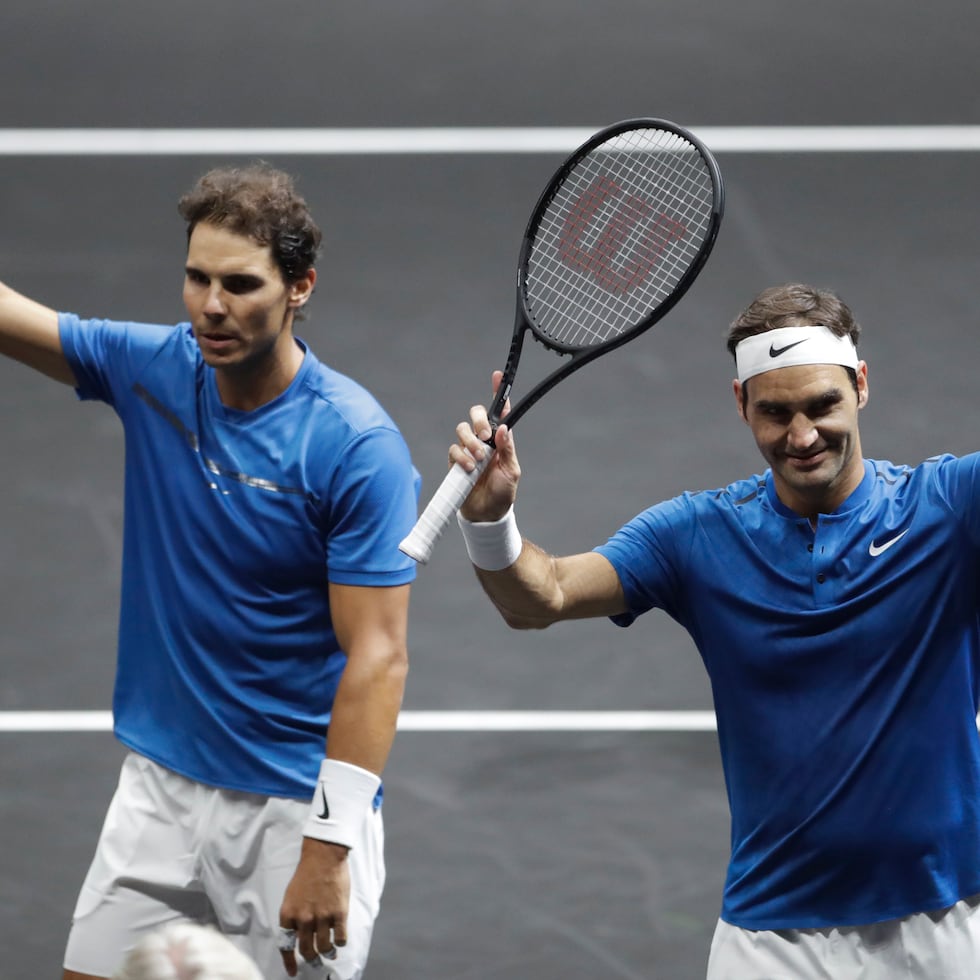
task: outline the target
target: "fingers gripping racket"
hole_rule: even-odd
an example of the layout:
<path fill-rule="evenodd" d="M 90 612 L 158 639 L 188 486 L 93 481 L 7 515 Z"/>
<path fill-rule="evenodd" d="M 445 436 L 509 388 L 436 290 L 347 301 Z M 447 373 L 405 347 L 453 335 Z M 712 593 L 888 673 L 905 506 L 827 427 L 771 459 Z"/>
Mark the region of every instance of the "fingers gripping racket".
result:
<path fill-rule="evenodd" d="M 510 428 L 551 388 L 590 361 L 640 335 L 663 317 L 690 287 L 713 247 L 723 214 L 724 194 L 720 171 L 709 151 L 690 133 L 669 121 L 632 118 L 597 132 L 562 164 L 536 204 L 523 239 L 518 264 L 516 321 L 502 380 L 488 413 L 491 426 L 498 424 L 516 376 L 524 340 L 528 332 L 551 352 L 571 356 L 529 391 L 505 418 Z M 455 464 L 399 549 L 422 564 L 430 559 L 435 542 L 467 497 L 491 457 L 489 452 L 472 473 Z"/>

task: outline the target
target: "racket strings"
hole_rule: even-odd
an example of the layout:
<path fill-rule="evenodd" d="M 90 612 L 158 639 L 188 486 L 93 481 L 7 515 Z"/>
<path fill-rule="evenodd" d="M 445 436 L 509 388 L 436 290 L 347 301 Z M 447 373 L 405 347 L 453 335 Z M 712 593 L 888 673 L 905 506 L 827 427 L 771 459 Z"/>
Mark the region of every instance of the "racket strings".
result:
<path fill-rule="evenodd" d="M 697 258 L 710 229 L 715 193 L 711 169 L 696 146 L 674 133 L 653 129 L 641 129 L 619 134 L 593 148 L 573 164 L 543 210 L 536 229 L 528 261 L 525 298 L 536 332 L 568 347 L 586 347 L 608 341 L 634 327 L 670 295 Z"/>
<path fill-rule="evenodd" d="M 586 308 L 595 322 L 579 324 L 590 336 L 606 336 L 609 323 L 616 323 L 615 313 L 620 312 L 628 324 L 635 318 L 635 310 L 657 302 L 670 291 L 698 250 L 692 237 L 690 255 L 683 254 L 692 217 L 691 188 L 703 198 L 704 168 L 690 165 L 692 160 L 702 163 L 698 154 L 690 155 L 690 145 L 671 134 L 643 156 L 636 155 L 637 134 L 630 134 L 624 148 L 623 139 L 586 158 L 566 182 L 565 201 L 555 197 L 553 214 L 561 219 L 563 250 L 559 254 L 563 265 L 558 267 L 561 288 L 567 292 L 570 284 L 583 286 L 581 274 L 573 283 L 566 271 L 573 266 L 589 275 L 583 284 L 593 303 Z M 569 239 L 580 232 L 581 221 L 569 221 L 569 214 L 560 214 L 572 194 L 579 211 L 585 210 L 594 229 L 593 242 L 583 239 L 569 252 Z M 640 248 L 642 260 L 634 259 L 629 277 L 609 264 L 618 255 L 635 255 Z M 648 203 L 651 183 L 659 195 L 657 211 Z M 596 187 L 607 198 L 602 209 L 595 206 Z M 678 156 L 678 143 L 686 148 L 686 156 Z M 635 290 L 646 277 L 646 290 Z M 566 295 L 562 313 L 571 308 Z M 682 248 L 667 248 L 675 240 Z M 615 297 L 621 300 L 617 305 L 609 301 Z M 596 160 L 603 165 L 596 173 Z"/>
<path fill-rule="evenodd" d="M 621 166 L 615 181 L 605 175 L 595 178 L 590 175 L 584 194 L 580 191 L 576 206 L 581 213 L 583 200 L 593 229 L 590 241 L 580 217 L 572 221 L 567 214 L 560 223 L 560 265 L 550 268 L 558 278 L 550 284 L 556 296 L 551 301 L 552 316 L 541 324 L 563 343 L 581 346 L 602 341 L 628 328 L 670 293 L 696 253 L 696 248 L 686 255 L 683 247 L 691 220 L 683 195 L 675 197 L 651 219 L 646 199 L 632 194 L 631 177 Z M 606 199 L 599 207 L 595 201 L 597 188 Z M 636 255 L 629 266 L 616 257 Z M 670 247 L 674 239 L 681 243 L 681 248 Z M 655 176 L 665 186 L 663 173 Z"/>

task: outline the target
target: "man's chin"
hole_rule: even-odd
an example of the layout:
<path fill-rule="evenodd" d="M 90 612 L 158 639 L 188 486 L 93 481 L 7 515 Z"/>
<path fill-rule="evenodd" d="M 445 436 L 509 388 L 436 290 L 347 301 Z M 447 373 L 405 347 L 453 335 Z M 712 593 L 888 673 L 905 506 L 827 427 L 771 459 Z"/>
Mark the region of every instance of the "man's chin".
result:
<path fill-rule="evenodd" d="M 787 485 L 803 490 L 829 487 L 838 474 L 831 465 L 831 461 L 825 454 L 821 454 L 821 459 L 810 462 L 797 461 L 785 462 L 780 468 L 780 476 Z"/>
<path fill-rule="evenodd" d="M 209 363 L 226 363 L 233 359 L 239 348 L 238 342 L 233 338 L 215 338 L 202 335 L 197 335 L 196 339 L 203 358 Z"/>

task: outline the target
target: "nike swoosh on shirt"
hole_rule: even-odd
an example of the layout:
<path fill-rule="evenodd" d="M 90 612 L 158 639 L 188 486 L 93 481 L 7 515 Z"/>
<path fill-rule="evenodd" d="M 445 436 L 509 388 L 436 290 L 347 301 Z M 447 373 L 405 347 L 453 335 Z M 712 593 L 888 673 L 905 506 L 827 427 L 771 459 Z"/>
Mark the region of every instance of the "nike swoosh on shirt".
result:
<path fill-rule="evenodd" d="M 797 341 L 780 348 L 775 348 L 771 343 L 769 353 L 770 358 L 776 358 L 792 348 L 807 341 L 808 338 L 804 338 L 803 340 Z"/>
<path fill-rule="evenodd" d="M 879 545 L 872 541 L 869 547 L 869 553 L 872 557 L 876 557 L 884 552 L 897 542 L 909 532 L 910 528 L 906 528 L 905 530 Z"/>

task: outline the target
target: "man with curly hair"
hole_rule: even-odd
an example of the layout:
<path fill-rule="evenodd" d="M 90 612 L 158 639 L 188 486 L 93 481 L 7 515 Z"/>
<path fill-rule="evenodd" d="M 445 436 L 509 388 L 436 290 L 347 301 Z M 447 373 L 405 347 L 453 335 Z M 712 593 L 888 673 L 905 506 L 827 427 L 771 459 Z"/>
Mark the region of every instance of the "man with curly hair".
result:
<path fill-rule="evenodd" d="M 123 423 L 126 447 L 124 537 L 117 673 L 113 701 L 114 733 L 128 751 L 91 868 L 81 889 L 65 954 L 65 980 L 108 977 L 140 936 L 176 920 L 212 923 L 256 960 L 268 980 L 285 973 L 353 980 L 364 968 L 384 879 L 380 777 L 393 740 L 407 669 L 407 611 L 414 566 L 396 547 L 416 517 L 418 479 L 404 441 L 392 419 L 363 387 L 320 361 L 293 330 L 314 289 L 321 234 L 288 174 L 261 165 L 208 172 L 179 202 L 188 237 L 183 293 L 189 321 L 173 326 L 94 319 L 54 311 L 0 284 L 0 351 L 113 408 Z"/>

